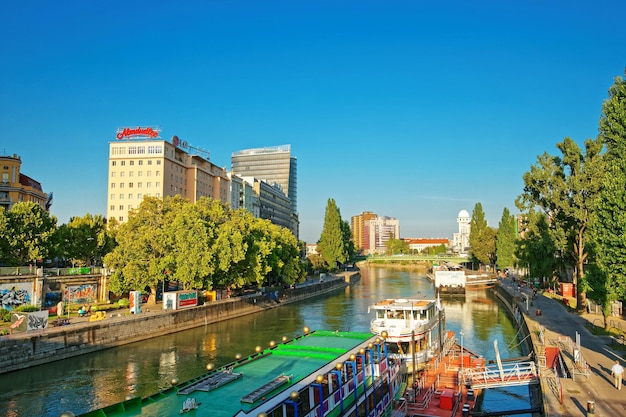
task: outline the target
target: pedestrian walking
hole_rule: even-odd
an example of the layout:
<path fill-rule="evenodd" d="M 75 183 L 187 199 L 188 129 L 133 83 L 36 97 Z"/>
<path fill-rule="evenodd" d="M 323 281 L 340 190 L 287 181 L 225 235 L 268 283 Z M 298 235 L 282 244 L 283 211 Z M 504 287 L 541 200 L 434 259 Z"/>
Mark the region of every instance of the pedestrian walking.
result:
<path fill-rule="evenodd" d="M 612 366 L 611 370 L 611 374 L 614 378 L 614 383 L 615 387 L 619 390 L 621 390 L 622 380 L 622 379 L 624 372 L 624 368 L 620 365 L 618 360 L 616 360 L 614 365 Z"/>

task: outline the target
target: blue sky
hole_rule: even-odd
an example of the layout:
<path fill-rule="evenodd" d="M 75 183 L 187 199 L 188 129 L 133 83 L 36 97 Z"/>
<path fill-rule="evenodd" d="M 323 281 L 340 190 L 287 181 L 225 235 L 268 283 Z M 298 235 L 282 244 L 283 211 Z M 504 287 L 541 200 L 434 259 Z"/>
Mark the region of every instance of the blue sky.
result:
<path fill-rule="evenodd" d="M 327 199 L 334 198 L 345 221 L 365 210 L 400 219 L 401 237 L 449 237 L 457 230 L 456 214 L 481 202 L 489 224 L 497 227 L 504 207 L 517 214 L 514 202 L 523 187 L 522 177 L 542 152 L 557 153 L 556 143 L 568 136 L 579 143 L 596 136 L 602 103 L 615 76 L 623 76 L 626 65 L 625 1 L 262 1 L 33 1 L 0 2 L 0 153 L 22 157 L 22 172 L 40 181 L 45 191 L 55 193 L 51 211 L 62 223 L 87 213 L 105 215 L 108 147 L 118 127 L 161 126 L 163 139 L 176 135 L 193 146 L 209 150 L 211 162 L 229 169 L 231 153 L 242 149 L 289 144 L 298 160 L 298 203 L 301 225 L 299 238 L 312 243 L 320 236 Z"/>

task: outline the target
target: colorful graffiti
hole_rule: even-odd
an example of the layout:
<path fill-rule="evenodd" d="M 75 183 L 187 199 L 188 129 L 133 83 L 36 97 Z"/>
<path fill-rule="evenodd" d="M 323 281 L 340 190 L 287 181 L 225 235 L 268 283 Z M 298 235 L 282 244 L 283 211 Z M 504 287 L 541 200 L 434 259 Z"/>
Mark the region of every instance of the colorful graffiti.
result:
<path fill-rule="evenodd" d="M 70 303 L 93 303 L 97 298 L 97 288 L 96 284 L 83 284 L 85 285 L 73 286 L 66 286 L 63 299 Z"/>
<path fill-rule="evenodd" d="M 19 285 L 6 285 L 0 286 L 0 308 L 11 310 L 22 305 L 27 304 L 31 304 L 32 297 L 29 290 L 30 284 L 28 285 L 25 284 L 21 286 Z"/>

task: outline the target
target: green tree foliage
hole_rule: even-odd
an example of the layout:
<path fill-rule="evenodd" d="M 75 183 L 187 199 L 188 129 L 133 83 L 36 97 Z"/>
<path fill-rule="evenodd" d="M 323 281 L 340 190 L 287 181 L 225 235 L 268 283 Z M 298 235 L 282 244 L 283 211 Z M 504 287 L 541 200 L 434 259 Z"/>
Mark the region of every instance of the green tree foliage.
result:
<path fill-rule="evenodd" d="M 57 218 L 52 216 L 39 205 L 33 202 L 18 202 L 8 211 L 3 211 L 0 215 L 0 228 L 3 232 L 0 236 L 0 248 L 2 248 L 2 262 L 7 265 L 16 266 L 31 264 L 38 260 L 47 258 L 52 248 L 52 242 L 56 229 Z"/>
<path fill-rule="evenodd" d="M 59 226 L 55 238 L 55 255 L 68 260 L 74 265 L 79 266 L 87 266 L 100 263 L 102 256 L 112 250 L 114 242 L 107 230 L 107 225 L 103 216 L 99 215 L 93 216 L 89 213 L 82 217 L 72 217 L 68 223 Z"/>
<path fill-rule="evenodd" d="M 500 221 L 496 236 L 496 265 L 502 270 L 517 264 L 517 260 L 515 255 L 517 235 L 516 232 L 516 221 L 514 216 L 510 214 L 509 210 L 505 207 Z"/>
<path fill-rule="evenodd" d="M 530 277 L 539 278 L 544 284 L 554 284 L 554 273 L 558 268 L 557 258 L 555 256 L 556 250 L 555 243 L 548 224 L 547 217 L 544 213 L 531 210 L 523 217 L 522 227 L 523 237 L 517 241 L 516 254 L 518 261 L 518 265 L 527 269 Z"/>
<path fill-rule="evenodd" d="M 304 278 L 304 269 L 300 262 L 298 242 L 291 232 L 266 220 L 255 218 L 245 210 L 234 211 L 219 201 L 203 198 L 194 204 L 178 196 L 161 199 L 145 198 L 138 210 L 134 211 L 127 222 L 121 225 L 116 233 L 117 247 L 105 257 L 105 262 L 112 270 L 110 285 L 112 291 L 119 293 L 150 288 L 153 300 L 158 284 L 165 278 L 171 281 L 176 281 L 186 289 L 238 288 L 250 285 L 257 287 L 271 282 L 292 284 Z"/>
<path fill-rule="evenodd" d="M 317 251 L 322 257 L 327 267 L 331 270 L 336 270 L 339 264 L 345 263 L 348 259 L 348 254 L 346 248 L 348 244 L 344 241 L 345 235 L 342 230 L 342 221 L 340 211 L 336 204 L 334 199 L 329 198 L 327 202 L 323 228 L 317 247 Z"/>
<path fill-rule="evenodd" d="M 483 264 L 489 264 L 493 263 L 495 256 L 495 230 L 488 226 L 482 206 L 482 205 L 479 201 L 475 206 L 472 213 L 472 217 L 470 225 L 470 233 L 469 240 L 470 248 L 470 253 L 473 259 Z"/>
<path fill-rule="evenodd" d="M 342 220 L 341 225 L 342 232 L 345 249 L 347 260 L 353 260 L 356 252 L 351 229 L 349 221 Z"/>
<path fill-rule="evenodd" d="M 599 187 L 602 170 L 602 141 L 586 139 L 584 152 L 571 138 L 566 138 L 556 146 L 561 152 L 562 156 L 552 156 L 545 153 L 538 158 L 537 164 L 533 165 L 530 171 L 524 174 L 524 192 L 518 199 L 518 206 L 522 211 L 537 207 L 547 215 L 555 245 L 567 267 L 574 271 L 573 281 L 577 289 L 577 305 L 583 310 L 586 303 L 584 272 L 583 268 L 588 256 L 587 245 L 590 217 Z"/>
<path fill-rule="evenodd" d="M 604 101 L 599 126 L 599 138 L 606 146 L 604 175 L 601 181 L 602 185 L 593 211 L 592 232 L 593 251 L 596 261 L 591 263 L 591 272 L 588 277 L 591 290 L 591 296 L 603 305 L 604 323 L 607 328 L 611 302 L 622 299 L 626 296 L 626 241 L 626 79 L 617 76 L 609 90 L 609 97 Z"/>
<path fill-rule="evenodd" d="M 409 243 L 406 241 L 392 237 L 386 241 L 386 255 L 392 255 L 407 254 L 410 252 L 409 247 Z"/>

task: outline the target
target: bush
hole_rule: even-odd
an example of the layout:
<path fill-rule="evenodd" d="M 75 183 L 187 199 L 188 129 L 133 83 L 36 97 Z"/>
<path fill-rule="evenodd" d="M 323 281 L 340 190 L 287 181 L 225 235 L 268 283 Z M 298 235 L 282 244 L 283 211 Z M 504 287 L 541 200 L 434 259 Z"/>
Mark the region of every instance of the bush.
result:
<path fill-rule="evenodd" d="M 32 312 L 39 311 L 39 308 L 36 306 L 28 304 L 23 304 L 16 308 L 15 311 L 22 312 Z"/>
<path fill-rule="evenodd" d="M 10 322 L 11 320 L 11 311 L 6 309 L 0 309 L 0 320 L 3 322 Z"/>
<path fill-rule="evenodd" d="M 130 305 L 130 303 L 128 299 L 124 298 L 117 301 L 118 307 L 121 308 L 128 308 Z"/>

